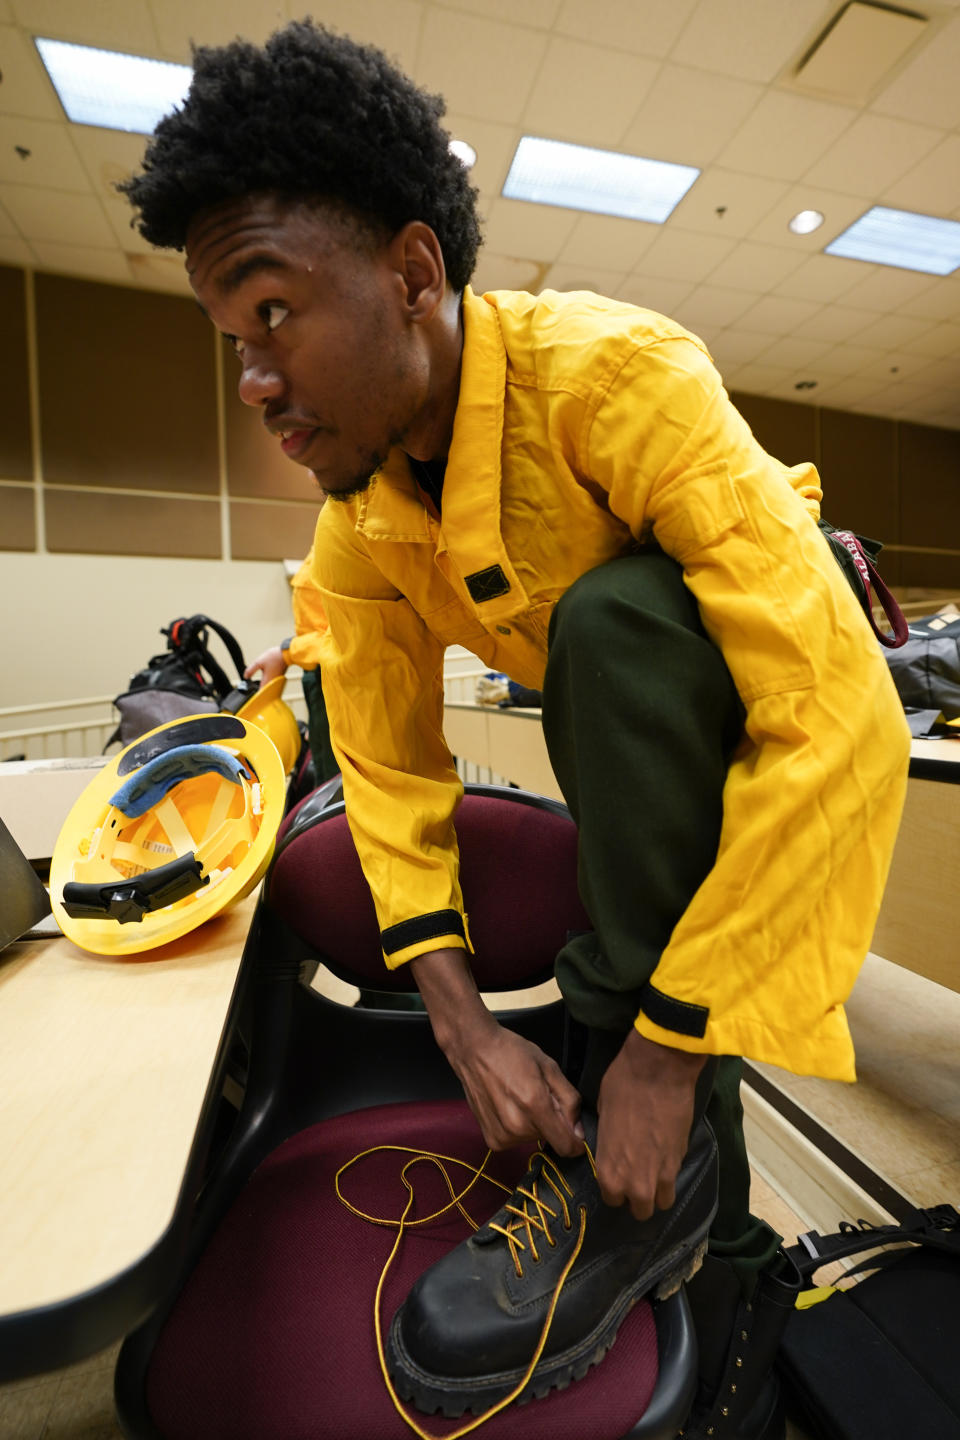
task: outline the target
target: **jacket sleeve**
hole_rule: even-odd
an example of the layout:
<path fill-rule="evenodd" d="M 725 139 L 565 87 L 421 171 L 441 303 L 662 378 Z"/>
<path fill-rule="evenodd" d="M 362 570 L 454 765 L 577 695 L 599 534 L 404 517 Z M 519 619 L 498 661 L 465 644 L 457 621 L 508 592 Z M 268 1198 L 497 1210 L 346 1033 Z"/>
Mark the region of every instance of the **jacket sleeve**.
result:
<path fill-rule="evenodd" d="M 377 912 L 385 961 L 389 969 L 437 947 L 471 948 L 458 876 L 459 857 L 453 817 L 463 791 L 442 731 L 443 698 L 442 675 L 444 648 L 404 596 L 376 568 L 352 528 L 347 509 L 327 505 L 318 523 L 314 572 L 327 622 L 320 652 L 321 677 L 334 751 L 341 768 L 348 820 Z"/>
<path fill-rule="evenodd" d="M 900 703 L 870 628 L 815 523 L 820 491 L 812 465 L 788 469 L 763 451 L 731 403 L 709 358 L 691 340 L 679 337 L 633 351 L 585 418 L 580 445 L 582 466 L 608 491 L 610 507 L 640 539 L 651 537 L 682 565 L 709 634 L 722 651 L 746 708 L 745 736 L 728 773 L 718 859 L 677 925 L 650 981 L 662 1020 L 666 996 L 697 1021 L 684 1034 L 656 1023 L 641 1009 L 635 1027 L 652 1040 L 694 1052 L 742 1054 L 802 1072 L 854 1079 L 852 1047 L 842 1007 L 869 945 L 887 874 L 905 792 L 910 740 Z"/>

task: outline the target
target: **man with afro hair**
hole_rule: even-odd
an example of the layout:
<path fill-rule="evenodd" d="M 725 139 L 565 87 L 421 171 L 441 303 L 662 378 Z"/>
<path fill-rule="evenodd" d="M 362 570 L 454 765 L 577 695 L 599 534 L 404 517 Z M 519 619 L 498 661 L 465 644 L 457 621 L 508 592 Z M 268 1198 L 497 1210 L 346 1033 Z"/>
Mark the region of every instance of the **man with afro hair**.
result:
<path fill-rule="evenodd" d="M 525 1190 L 559 1175 L 573 1215 L 589 1214 L 588 1236 L 565 1285 L 532 1388 L 566 1385 L 605 1352 L 632 1301 L 675 1284 L 709 1253 L 688 1286 L 701 1350 L 701 1384 L 686 1435 L 776 1440 L 785 1423 L 770 1365 L 796 1285 L 771 1229 L 749 1214 L 738 1055 L 836 1079 L 855 1076 L 843 1005 L 873 933 L 904 794 L 909 741 L 900 706 L 866 620 L 818 529 L 820 482 L 811 464 L 787 468 L 764 452 L 730 402 L 701 342 L 663 316 L 590 294 L 471 292 L 479 235 L 474 192 L 441 124 L 443 102 L 420 91 L 379 52 L 306 22 L 287 25 L 265 44 L 199 49 L 187 100 L 158 126 L 140 174 L 123 186 L 153 244 L 183 250 L 196 298 L 239 357 L 239 394 L 328 497 L 315 530 L 314 573 L 328 621 L 320 668 L 349 819 L 379 917 L 386 964 L 409 965 L 442 1046 L 491 1147 L 541 1140 Z M 471 976 L 453 819 L 461 790 L 442 732 L 442 663 L 453 642 L 544 695 L 543 723 L 552 763 L 579 830 L 581 893 L 595 931 L 571 939 L 556 961 L 564 1001 L 587 1035 L 582 1072 L 571 1076 L 486 1011 Z M 578 1227 L 540 1209 L 541 1265 L 515 1264 L 516 1245 L 488 1226 L 425 1273 L 392 1322 L 387 1351 L 397 1389 L 422 1410 L 481 1411 L 511 1391 L 533 1354 L 556 1278 L 573 1253 Z"/>

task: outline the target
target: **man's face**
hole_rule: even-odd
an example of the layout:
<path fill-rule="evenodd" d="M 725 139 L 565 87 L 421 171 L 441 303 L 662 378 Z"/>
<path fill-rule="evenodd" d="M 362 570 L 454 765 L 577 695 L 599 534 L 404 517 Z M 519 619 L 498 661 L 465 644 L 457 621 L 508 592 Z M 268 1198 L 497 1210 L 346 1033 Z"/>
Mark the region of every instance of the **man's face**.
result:
<path fill-rule="evenodd" d="M 342 499 L 364 488 L 393 445 L 401 443 L 425 403 L 429 376 L 422 348 L 404 310 L 404 287 L 388 242 L 380 244 L 335 213 L 262 194 L 227 203 L 200 215 L 192 224 L 186 244 L 187 269 L 196 297 L 217 328 L 233 342 L 241 368 L 238 390 L 242 401 L 260 409 L 264 422 L 288 457 L 312 471 L 328 496 Z"/>

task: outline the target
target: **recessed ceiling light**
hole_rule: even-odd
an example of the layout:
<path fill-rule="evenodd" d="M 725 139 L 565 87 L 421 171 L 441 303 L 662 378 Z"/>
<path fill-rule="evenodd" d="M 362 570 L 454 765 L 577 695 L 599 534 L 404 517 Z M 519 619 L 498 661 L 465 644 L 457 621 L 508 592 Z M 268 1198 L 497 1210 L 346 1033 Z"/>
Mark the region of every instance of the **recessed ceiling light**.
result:
<path fill-rule="evenodd" d="M 517 147 L 502 193 L 504 197 L 658 223 L 664 222 L 701 172 L 696 168 L 525 135 Z"/>
<path fill-rule="evenodd" d="M 960 222 L 875 205 L 826 247 L 824 253 L 944 276 L 960 267 Z"/>
<path fill-rule="evenodd" d="M 448 147 L 451 153 L 459 159 L 466 169 L 471 169 L 476 162 L 477 154 L 474 148 L 467 142 L 461 139 L 451 139 Z"/>
<path fill-rule="evenodd" d="M 801 211 L 794 215 L 788 223 L 788 229 L 795 234 L 800 235 L 810 234 L 819 228 L 824 222 L 824 215 L 819 211 L 811 209 Z"/>
<path fill-rule="evenodd" d="M 35 42 L 43 62 L 69 119 L 73 122 L 150 135 L 160 119 L 184 100 L 192 75 L 191 67 L 38 37 Z"/>

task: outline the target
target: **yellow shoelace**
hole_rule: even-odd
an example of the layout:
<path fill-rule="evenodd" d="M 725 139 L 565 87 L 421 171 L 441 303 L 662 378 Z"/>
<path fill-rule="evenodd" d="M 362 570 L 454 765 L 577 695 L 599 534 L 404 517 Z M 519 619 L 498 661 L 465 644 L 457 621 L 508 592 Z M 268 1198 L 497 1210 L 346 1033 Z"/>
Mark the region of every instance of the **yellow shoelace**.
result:
<path fill-rule="evenodd" d="M 397 1413 L 421 1440 L 458 1440 L 479 1428 L 514 1401 L 530 1381 L 546 1345 L 562 1289 L 582 1247 L 586 1229 L 586 1207 L 579 1206 L 579 1236 L 557 1282 L 538 1342 L 524 1375 L 511 1392 L 483 1414 L 442 1437 L 431 1435 L 406 1411 L 394 1387 L 386 1365 L 380 1312 L 383 1287 L 407 1227 L 429 1224 L 456 1208 L 475 1232 L 481 1227 L 466 1210 L 463 1200 L 481 1177 L 509 1195 L 522 1195 L 523 1206 L 506 1205 L 505 1209 L 515 1217 L 506 1226 L 490 1225 L 507 1240 L 517 1275 L 523 1277 L 521 1253 L 529 1247 L 534 1262 L 539 1259 L 535 1237 L 538 1230 L 552 1247 L 557 1245 L 549 1230 L 550 1219 L 557 1219 L 557 1212 L 537 1192 L 542 1179 L 551 1188 L 563 1212 L 565 1230 L 573 1227 L 566 1196 L 573 1193 L 556 1164 L 544 1154 L 540 1177 L 529 1187 L 512 1190 L 485 1172 L 492 1152 L 488 1150 L 479 1168 L 455 1157 L 394 1145 L 378 1145 L 359 1153 L 340 1167 L 334 1179 L 338 1198 L 353 1214 L 373 1224 L 398 1230 L 396 1239 L 381 1272 L 374 1297 L 374 1326 L 380 1370 L 388 1393 Z M 341 1177 L 359 1161 L 380 1151 L 395 1151 L 409 1156 L 399 1175 L 409 1195 L 399 1220 L 368 1214 L 352 1204 L 341 1191 Z M 449 1203 L 428 1215 L 415 1220 L 407 1219 L 416 1195 L 407 1173 L 419 1162 L 431 1163 L 440 1171 L 451 1198 Z M 457 1165 L 471 1173 L 470 1182 L 458 1193 L 445 1166 Z M 594 1156 L 587 1146 L 588 1160 L 596 1175 Z M 526 1244 L 519 1233 L 525 1233 Z"/>

